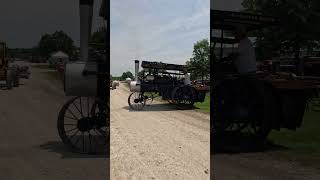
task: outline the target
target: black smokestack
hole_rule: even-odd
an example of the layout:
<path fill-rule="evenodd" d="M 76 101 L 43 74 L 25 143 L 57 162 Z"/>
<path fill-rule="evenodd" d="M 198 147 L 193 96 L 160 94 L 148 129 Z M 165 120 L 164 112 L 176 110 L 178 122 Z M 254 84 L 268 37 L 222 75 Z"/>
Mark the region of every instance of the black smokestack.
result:
<path fill-rule="evenodd" d="M 139 65 L 139 60 L 135 60 L 135 81 L 138 81 Z"/>
<path fill-rule="evenodd" d="M 89 60 L 88 59 L 89 49 L 89 42 L 91 34 L 92 25 L 93 9 L 93 4 L 94 0 L 80 0 L 80 60 L 85 61 Z"/>

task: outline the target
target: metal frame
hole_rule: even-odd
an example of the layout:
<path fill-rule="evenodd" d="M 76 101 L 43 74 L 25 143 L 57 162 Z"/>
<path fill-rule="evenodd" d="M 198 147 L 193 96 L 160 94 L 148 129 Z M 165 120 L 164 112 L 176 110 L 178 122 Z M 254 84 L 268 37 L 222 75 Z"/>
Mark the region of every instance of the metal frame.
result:
<path fill-rule="evenodd" d="M 96 60 L 97 70 L 83 70 L 82 75 L 85 76 L 97 76 L 97 94 L 93 97 L 75 97 L 66 102 L 60 111 L 58 118 L 58 127 L 59 135 L 64 143 L 70 147 L 74 151 L 80 153 L 102 153 L 107 156 L 110 156 L 105 151 L 109 152 L 110 124 L 110 120 L 109 105 L 110 101 L 109 97 L 110 89 L 106 87 L 110 81 L 110 36 L 110 1 L 103 0 L 99 14 L 103 17 L 106 22 L 106 26 L 105 53 L 100 54 Z M 90 133 L 98 132 L 98 136 L 102 139 L 102 144 L 97 143 L 97 146 L 103 145 L 101 152 L 92 149 L 91 138 L 93 134 Z M 82 148 L 78 146 L 79 137 L 76 142 L 72 142 L 72 140 L 80 130 L 83 140 L 82 143 Z M 80 0 L 80 5 L 82 3 L 92 5 L 94 0 Z M 87 99 L 87 106 L 82 106 L 82 99 Z M 77 120 L 71 124 L 65 122 L 69 119 Z M 68 136 L 67 132 L 73 132 L 72 130 L 77 131 L 72 136 Z M 85 141 L 87 136 L 89 139 L 89 150 L 87 149 L 88 145 Z M 77 117 L 72 111 L 71 108 L 76 108 Z M 65 129 L 68 126 L 74 126 L 74 128 L 70 130 Z M 87 109 L 87 114 L 83 114 L 83 107 Z M 74 117 L 68 117 L 67 111 L 69 113 Z M 84 47 L 86 47 L 87 43 L 83 43 Z M 92 104 L 89 99 L 94 100 Z"/>
<path fill-rule="evenodd" d="M 227 31 L 234 31 L 239 24 L 243 25 L 246 27 L 247 31 L 251 31 L 258 30 L 263 28 L 277 25 L 280 22 L 274 17 L 270 16 L 266 16 L 249 13 L 243 12 L 224 11 L 216 10 L 211 10 L 211 28 L 210 26 L 211 32 L 211 42 L 213 42 L 213 48 L 215 48 L 216 43 L 220 43 L 220 52 L 219 59 L 221 60 L 223 57 L 223 44 L 235 44 L 238 42 L 234 39 L 230 38 L 225 38 L 224 36 L 224 32 Z M 221 30 L 220 37 L 214 37 L 213 34 L 213 30 Z"/>

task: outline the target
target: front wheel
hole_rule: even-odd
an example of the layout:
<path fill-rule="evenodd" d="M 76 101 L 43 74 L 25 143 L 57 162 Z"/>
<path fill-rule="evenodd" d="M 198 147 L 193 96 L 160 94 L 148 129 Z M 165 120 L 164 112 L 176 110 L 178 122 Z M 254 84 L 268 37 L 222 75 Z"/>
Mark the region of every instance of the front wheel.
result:
<path fill-rule="evenodd" d="M 146 105 L 149 106 L 151 105 L 153 101 L 155 96 L 154 93 L 150 93 L 149 95 L 145 95 L 144 97 L 146 102 Z"/>
<path fill-rule="evenodd" d="M 58 133 L 64 144 L 66 144 L 72 151 L 80 153 L 89 154 L 105 153 L 107 149 L 107 134 L 108 128 L 106 122 L 107 121 L 106 116 L 99 116 L 96 114 L 97 104 L 97 99 L 93 97 L 76 97 L 69 100 L 62 108 L 59 114 L 57 123 Z"/>
<path fill-rule="evenodd" d="M 194 104 L 195 97 L 195 93 L 196 93 L 194 88 L 189 86 L 180 86 L 182 87 L 177 87 L 173 90 L 172 95 L 172 100 L 178 109 L 183 110 L 188 109 L 192 109 Z"/>
<path fill-rule="evenodd" d="M 146 103 L 146 99 L 144 95 L 142 94 L 144 93 L 135 92 L 133 94 L 132 92 L 128 98 L 128 103 L 130 108 L 134 110 L 142 110 L 144 107 Z"/>

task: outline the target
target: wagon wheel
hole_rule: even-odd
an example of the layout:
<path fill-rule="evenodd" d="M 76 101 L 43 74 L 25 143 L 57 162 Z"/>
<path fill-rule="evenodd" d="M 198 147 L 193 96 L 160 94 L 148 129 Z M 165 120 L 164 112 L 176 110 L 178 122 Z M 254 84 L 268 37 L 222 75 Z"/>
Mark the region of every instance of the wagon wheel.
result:
<path fill-rule="evenodd" d="M 59 114 L 57 124 L 59 135 L 63 142 L 75 152 L 89 154 L 104 153 L 107 149 L 107 123 L 106 117 L 98 117 L 96 114 L 97 102 L 96 98 L 86 97 L 76 97 L 69 100 L 62 108 Z"/>
<path fill-rule="evenodd" d="M 230 81 L 225 83 L 224 83 L 215 89 L 215 93 L 214 97 L 217 99 L 214 103 L 214 108 L 215 120 L 213 124 L 215 133 L 222 134 L 231 133 L 244 135 L 264 140 L 268 135 L 271 130 L 270 123 L 270 114 L 274 114 L 272 109 L 272 104 L 267 102 L 271 102 L 274 97 L 272 96 L 268 96 L 269 90 L 262 93 L 255 90 L 251 91 L 249 86 L 243 85 L 242 86 L 237 83 L 233 84 L 234 82 Z M 263 88 L 259 89 L 268 89 L 261 84 Z"/>
<path fill-rule="evenodd" d="M 142 94 L 144 93 L 135 92 L 133 94 L 132 92 L 128 98 L 128 103 L 130 108 L 134 110 L 142 110 L 144 107 L 146 103 L 146 100 L 144 95 Z"/>
<path fill-rule="evenodd" d="M 101 102 L 103 101 L 97 100 L 96 100 L 92 106 L 91 111 L 91 113 L 90 111 L 92 117 L 99 117 L 100 113 L 101 113 L 100 109 L 102 109 L 102 115 L 106 117 L 100 118 L 98 118 L 97 125 L 103 128 L 97 128 L 99 129 L 98 131 L 102 134 L 108 137 L 110 134 L 110 122 L 108 118 L 107 120 L 107 115 L 110 114 L 110 108 L 108 104 Z M 110 138 L 106 139 L 109 140 L 109 139 Z"/>
<path fill-rule="evenodd" d="M 180 86 L 182 87 L 177 87 L 173 90 L 172 95 L 173 96 L 172 100 L 176 105 L 178 110 L 179 109 L 183 110 L 186 109 L 190 109 L 193 107 L 195 96 L 195 92 L 194 88 L 187 86 Z"/>
<path fill-rule="evenodd" d="M 176 101 L 172 99 L 169 99 L 167 100 L 169 104 L 175 104 L 176 102 Z"/>
<path fill-rule="evenodd" d="M 152 104 L 153 101 L 155 96 L 154 93 L 150 93 L 150 95 L 146 95 L 144 96 L 145 100 L 145 104 L 148 106 Z"/>

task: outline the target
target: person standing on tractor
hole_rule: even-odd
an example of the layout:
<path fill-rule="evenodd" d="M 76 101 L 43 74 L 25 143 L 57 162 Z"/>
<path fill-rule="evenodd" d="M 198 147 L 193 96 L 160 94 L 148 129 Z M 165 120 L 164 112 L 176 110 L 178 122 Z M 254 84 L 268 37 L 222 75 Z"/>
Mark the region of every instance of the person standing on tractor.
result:
<path fill-rule="evenodd" d="M 255 51 L 253 44 L 249 38 L 248 39 L 246 28 L 242 26 L 238 26 L 236 29 L 235 33 L 235 37 L 238 42 L 239 42 L 238 47 L 235 53 L 233 53 L 231 57 L 234 65 L 239 74 L 244 74 L 242 75 L 249 74 L 255 74 L 257 70 L 256 60 Z"/>

